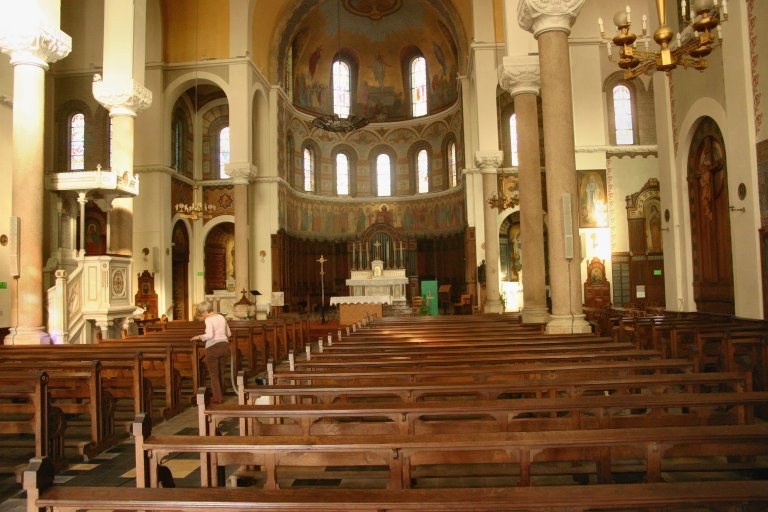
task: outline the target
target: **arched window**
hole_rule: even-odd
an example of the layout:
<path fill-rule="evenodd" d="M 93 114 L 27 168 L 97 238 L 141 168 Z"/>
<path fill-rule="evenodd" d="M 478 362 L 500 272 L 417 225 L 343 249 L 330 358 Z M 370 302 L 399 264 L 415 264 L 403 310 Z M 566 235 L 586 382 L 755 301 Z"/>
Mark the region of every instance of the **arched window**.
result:
<path fill-rule="evenodd" d="M 376 162 L 377 196 L 391 196 L 391 168 L 389 155 L 383 153 L 377 156 Z"/>
<path fill-rule="evenodd" d="M 458 184 L 458 174 L 456 158 L 456 145 L 454 141 L 449 144 L 447 157 L 450 187 L 456 187 Z"/>
<path fill-rule="evenodd" d="M 85 131 L 85 116 L 82 112 L 73 114 L 70 120 L 70 135 L 69 139 L 70 153 L 70 170 L 83 170 L 85 161 L 84 158 Z"/>
<path fill-rule="evenodd" d="M 349 195 L 349 157 L 344 153 L 341 152 L 336 155 L 336 189 L 337 195 Z"/>
<path fill-rule="evenodd" d="M 333 64 L 332 72 L 333 90 L 333 112 L 342 118 L 347 118 L 350 112 L 351 96 L 351 79 L 350 68 L 348 64 L 341 60 L 336 60 Z"/>
<path fill-rule="evenodd" d="M 516 114 L 512 114 L 509 121 L 510 135 L 511 164 L 511 165 L 515 167 L 519 165 L 518 150 L 518 138 L 517 131 Z"/>
<path fill-rule="evenodd" d="M 425 193 L 429 192 L 429 175 L 428 154 L 426 149 L 421 149 L 417 154 L 416 162 L 417 170 L 418 189 L 418 193 Z"/>
<path fill-rule="evenodd" d="M 613 98 L 615 127 L 616 145 L 634 144 L 634 139 L 633 126 L 632 105 L 631 96 L 629 88 L 624 85 L 618 85 L 613 88 Z"/>
<path fill-rule="evenodd" d="M 226 125 L 219 133 L 219 169 L 221 178 L 227 178 L 231 177 L 225 172 L 225 167 L 230 161 L 230 128 Z"/>
<path fill-rule="evenodd" d="M 416 57 L 411 61 L 410 66 L 411 105 L 412 111 L 412 117 L 419 117 L 427 114 L 427 79 L 426 60 L 422 57 Z"/>
<path fill-rule="evenodd" d="M 314 191 L 315 183 L 315 170 L 313 150 L 307 147 L 303 151 L 303 165 L 304 187 L 304 191 L 310 192 Z"/>

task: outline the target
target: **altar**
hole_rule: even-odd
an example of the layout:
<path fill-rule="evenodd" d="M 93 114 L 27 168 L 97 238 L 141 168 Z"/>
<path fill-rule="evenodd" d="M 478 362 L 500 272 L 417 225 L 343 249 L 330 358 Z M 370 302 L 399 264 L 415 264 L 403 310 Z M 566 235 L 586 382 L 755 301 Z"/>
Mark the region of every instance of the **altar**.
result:
<path fill-rule="evenodd" d="M 339 323 L 343 326 L 351 325 L 373 315 L 379 318 L 383 317 L 383 305 L 388 304 L 392 305 L 392 299 L 390 295 L 379 296 L 370 295 L 366 296 L 352 296 L 330 297 L 330 306 L 338 305 L 339 311 Z"/>
<path fill-rule="evenodd" d="M 349 289 L 349 294 L 351 297 L 374 296 L 389 296 L 391 299 L 391 303 L 406 303 L 406 286 L 409 282 L 407 277 L 405 268 L 385 268 L 383 260 L 372 260 L 370 269 L 352 270 L 350 278 L 345 281 Z"/>

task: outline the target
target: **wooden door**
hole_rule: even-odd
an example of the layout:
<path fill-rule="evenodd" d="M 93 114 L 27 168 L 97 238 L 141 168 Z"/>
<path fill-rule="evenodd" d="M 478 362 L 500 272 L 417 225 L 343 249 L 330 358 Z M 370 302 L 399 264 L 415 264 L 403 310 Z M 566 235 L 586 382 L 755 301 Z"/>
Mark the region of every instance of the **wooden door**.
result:
<path fill-rule="evenodd" d="M 172 261 L 172 304 L 173 318 L 176 320 L 189 320 L 188 270 L 189 262 L 189 238 L 186 228 L 182 222 L 178 221 L 174 227 L 172 235 L 173 246 Z"/>
<path fill-rule="evenodd" d="M 716 123 L 710 118 L 705 117 L 699 125 L 692 140 L 688 161 L 688 182 L 692 248 L 694 297 L 698 311 L 705 312 L 733 314 L 735 310 L 731 245 L 730 218 L 727 177 L 727 162 L 723 137 Z"/>

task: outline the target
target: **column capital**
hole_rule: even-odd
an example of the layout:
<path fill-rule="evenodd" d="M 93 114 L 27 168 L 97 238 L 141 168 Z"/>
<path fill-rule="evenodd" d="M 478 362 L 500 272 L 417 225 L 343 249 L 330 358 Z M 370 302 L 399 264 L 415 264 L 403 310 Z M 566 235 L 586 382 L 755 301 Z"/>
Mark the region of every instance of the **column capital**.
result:
<path fill-rule="evenodd" d="M 135 117 L 139 111 L 147 109 L 152 104 L 152 92 L 141 84 L 136 81 L 131 79 L 119 81 L 115 80 L 103 80 L 100 74 L 95 74 L 93 78 L 92 90 L 95 99 L 102 105 L 109 110 L 111 116 L 116 116 L 120 115 L 125 116 Z"/>
<path fill-rule="evenodd" d="M 225 165 L 225 171 L 230 177 L 234 185 L 242 184 L 247 185 L 257 176 L 257 168 L 247 163 L 231 163 Z"/>
<path fill-rule="evenodd" d="M 543 33 L 549 31 L 562 31 L 570 35 L 571 28 L 586 0 L 520 0 L 518 7 L 518 22 L 521 28 L 532 33 L 536 39 Z"/>
<path fill-rule="evenodd" d="M 475 162 L 481 173 L 486 174 L 496 174 L 499 167 L 500 167 L 503 160 L 503 152 L 498 150 L 480 150 L 475 152 Z"/>
<path fill-rule="evenodd" d="M 37 66 L 47 70 L 48 64 L 55 62 L 65 57 L 71 52 L 72 40 L 70 36 L 62 31 L 42 24 L 35 26 L 31 26 L 27 23 L 23 23 L 7 13 L 6 23 L 0 23 L 0 51 L 9 55 L 11 65 L 25 64 Z"/>
<path fill-rule="evenodd" d="M 510 94 L 513 99 L 516 95 L 525 93 L 538 95 L 540 91 L 540 74 L 539 59 L 537 55 L 525 55 L 523 56 L 507 56 L 503 58 L 503 64 L 498 68 L 499 82 L 500 86 Z"/>

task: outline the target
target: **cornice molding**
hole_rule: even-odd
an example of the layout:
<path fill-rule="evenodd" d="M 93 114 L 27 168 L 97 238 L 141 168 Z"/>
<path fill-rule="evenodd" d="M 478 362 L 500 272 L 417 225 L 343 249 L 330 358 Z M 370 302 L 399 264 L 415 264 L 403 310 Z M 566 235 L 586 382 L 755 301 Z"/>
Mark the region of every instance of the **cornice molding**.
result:
<path fill-rule="evenodd" d="M 641 156 L 645 157 L 658 155 L 658 145 L 597 145 L 595 146 L 582 146 L 574 148 L 576 153 L 604 153 L 608 156 L 631 156 L 629 157 Z"/>
<path fill-rule="evenodd" d="M 571 28 L 586 0 L 520 0 L 518 6 L 518 23 L 521 28 L 532 33 L 536 39 L 543 33 L 550 31 L 560 31 L 570 34 Z"/>
<path fill-rule="evenodd" d="M 147 109 L 152 104 L 152 92 L 140 83 L 132 79 L 118 81 L 116 80 L 103 80 L 100 74 L 95 74 L 93 78 L 92 90 L 95 99 L 102 105 L 109 110 L 111 116 L 119 115 L 135 117 L 139 111 Z"/>
<path fill-rule="evenodd" d="M 464 185 L 461 183 L 455 187 L 440 191 L 427 193 L 404 196 L 388 196 L 384 197 L 374 196 L 355 197 L 337 196 L 325 196 L 305 193 L 297 190 L 292 187 L 282 178 L 269 177 L 267 178 L 260 178 L 256 181 L 270 183 L 279 182 L 283 184 L 288 194 L 297 198 L 308 201 L 316 201 L 340 204 L 370 204 L 379 205 L 383 203 L 397 203 L 420 202 L 441 198 L 461 193 L 463 196 Z"/>
<path fill-rule="evenodd" d="M 517 94 L 530 94 L 539 95 L 541 86 L 539 59 L 538 55 L 524 55 L 520 56 L 504 56 L 503 63 L 498 69 L 499 85 L 505 90 L 514 98 Z"/>

